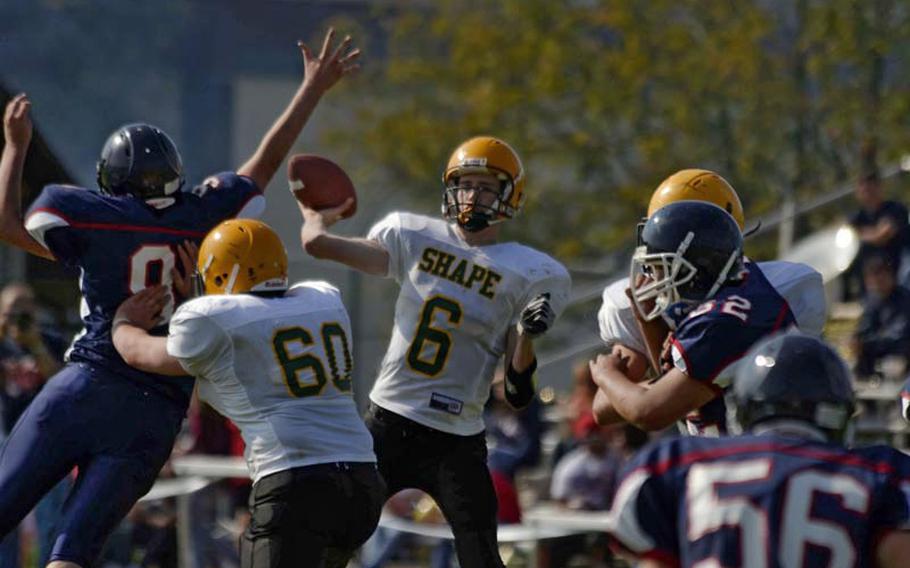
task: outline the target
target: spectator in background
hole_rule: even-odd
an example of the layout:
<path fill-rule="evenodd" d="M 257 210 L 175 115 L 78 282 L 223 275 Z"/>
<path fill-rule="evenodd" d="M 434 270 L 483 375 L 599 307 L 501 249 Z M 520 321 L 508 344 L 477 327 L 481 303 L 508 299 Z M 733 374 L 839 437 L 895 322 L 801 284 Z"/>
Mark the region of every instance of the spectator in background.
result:
<path fill-rule="evenodd" d="M 586 510 L 605 510 L 609 507 L 622 457 L 613 450 L 612 438 L 619 434 L 620 426 L 599 426 L 593 422 L 588 423 L 587 430 L 578 447 L 564 455 L 556 465 L 551 482 L 551 498 L 570 508 Z"/>
<path fill-rule="evenodd" d="M 607 510 L 611 505 L 619 473 L 627 459 L 648 440 L 648 434 L 628 424 L 605 426 L 599 426 L 592 420 L 584 422 L 584 432 L 580 432 L 581 441 L 577 448 L 569 452 L 557 463 L 553 474 L 550 493 L 552 499 L 569 508 L 585 510 Z M 604 564 L 610 556 L 603 535 L 599 533 L 573 535 L 548 541 L 540 550 L 539 565 L 555 568 L 571 565 L 579 557 L 586 558 L 587 565 L 596 566 Z"/>
<path fill-rule="evenodd" d="M 28 285 L 21 283 L 10 283 L 0 291 L 0 417 L 0 439 L 10 432 L 16 422 L 37 394 L 47 379 L 62 367 L 65 343 L 61 336 L 45 326 L 39 325 L 39 309 L 32 290 Z M 69 479 L 65 479 L 39 502 L 35 509 L 36 521 L 38 531 L 39 561 L 42 566 L 46 563 L 51 551 L 56 524 L 69 487 Z M 19 535 L 17 530 L 7 536 L 0 545 L 0 568 L 18 567 Z"/>
<path fill-rule="evenodd" d="M 906 255 L 910 238 L 910 227 L 908 227 L 908 210 L 902 203 L 884 200 L 880 179 L 876 171 L 863 176 L 856 187 L 855 196 L 861 207 L 850 219 L 850 223 L 858 233 L 861 243 L 856 266 L 863 266 L 866 258 L 878 254 L 883 254 L 889 259 L 899 277 L 910 272 L 910 266 L 902 266 L 902 258 Z M 899 282 L 906 285 L 910 283 L 906 277 Z"/>
<path fill-rule="evenodd" d="M 48 378 L 62 366 L 65 344 L 59 335 L 39 326 L 37 308 L 33 292 L 29 286 L 19 283 L 12 283 L 0 290 L 0 361 L 2 365 L 3 389 L 1 394 L 3 407 L 3 430 L 9 432 L 17 420 Z"/>
<path fill-rule="evenodd" d="M 564 405 L 563 414 L 563 422 L 560 429 L 560 439 L 553 453 L 551 465 L 555 466 L 565 454 L 576 448 L 595 422 L 592 410 L 593 401 L 598 389 L 592 378 L 589 366 L 586 361 L 581 361 L 573 367 L 573 386 L 569 398 Z"/>
<path fill-rule="evenodd" d="M 903 360 L 903 369 L 897 372 L 906 370 L 910 354 L 910 291 L 897 284 L 895 268 L 891 261 L 892 257 L 882 254 L 866 257 L 862 269 L 863 279 L 866 290 L 865 306 L 852 342 L 852 346 L 857 360 L 855 370 L 858 376 L 869 376 L 876 373 L 877 364 L 887 357 L 895 357 Z"/>

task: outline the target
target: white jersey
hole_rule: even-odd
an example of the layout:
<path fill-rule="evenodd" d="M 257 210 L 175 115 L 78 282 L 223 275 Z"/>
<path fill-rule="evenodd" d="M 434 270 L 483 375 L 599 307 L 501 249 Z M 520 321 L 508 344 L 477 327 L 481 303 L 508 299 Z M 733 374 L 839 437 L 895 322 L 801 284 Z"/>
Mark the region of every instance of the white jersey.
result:
<path fill-rule="evenodd" d="M 171 321 L 167 345 L 168 353 L 179 360 L 188 373 L 196 377 L 199 396 L 238 426 L 246 444 L 245 456 L 254 482 L 265 476 L 295 467 L 332 462 L 376 462 L 371 437 L 358 412 L 352 396 L 351 381 L 352 360 L 349 318 L 337 289 L 325 282 L 304 282 L 294 286 L 283 297 L 269 298 L 247 294 L 203 296 L 181 305 Z"/>
<path fill-rule="evenodd" d="M 507 333 L 517 322 L 524 307 L 539 294 L 549 291 L 551 307 L 558 316 L 569 299 L 570 279 L 566 268 L 546 254 L 513 242 L 474 247 L 466 244 L 451 225 L 441 219 L 405 213 L 392 213 L 375 225 L 367 235 L 387 249 L 390 258 L 388 275 L 400 284 L 392 336 L 377 380 L 370 396 L 375 404 L 421 424 L 446 432 L 461 435 L 472 435 L 483 431 L 482 410 L 487 399 L 495 370 L 505 351 Z"/>
<path fill-rule="evenodd" d="M 786 300 L 796 320 L 800 330 L 813 335 L 820 336 L 827 317 L 827 308 L 823 283 L 820 273 L 805 264 L 780 261 L 756 263 L 758 267 L 778 293 Z M 630 301 L 624 292 L 629 286 L 629 277 L 612 282 L 604 289 L 601 308 L 598 313 L 598 320 L 601 338 L 605 342 L 617 342 L 643 354 L 647 354 L 647 347 L 635 320 Z"/>

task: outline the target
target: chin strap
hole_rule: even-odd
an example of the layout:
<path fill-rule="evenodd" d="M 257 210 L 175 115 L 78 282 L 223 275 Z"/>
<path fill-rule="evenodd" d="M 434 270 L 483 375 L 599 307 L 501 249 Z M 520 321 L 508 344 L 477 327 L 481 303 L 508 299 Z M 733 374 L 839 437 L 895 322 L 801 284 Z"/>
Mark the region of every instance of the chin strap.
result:
<path fill-rule="evenodd" d="M 472 211 L 466 211 L 458 214 L 457 219 L 458 225 L 470 232 L 478 232 L 490 226 L 490 220 L 488 216 Z"/>

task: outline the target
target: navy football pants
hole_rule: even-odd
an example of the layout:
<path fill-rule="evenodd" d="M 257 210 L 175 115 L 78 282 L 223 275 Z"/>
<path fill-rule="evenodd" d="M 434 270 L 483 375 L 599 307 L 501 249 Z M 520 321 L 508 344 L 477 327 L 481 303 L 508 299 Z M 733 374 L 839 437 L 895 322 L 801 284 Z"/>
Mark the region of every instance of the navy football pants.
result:
<path fill-rule="evenodd" d="M 170 453 L 186 409 L 179 403 L 97 367 L 71 363 L 51 378 L 18 421 L 0 451 L 0 537 L 12 530 L 35 505 L 41 497 L 75 466 L 79 468 L 76 482 L 65 503 L 51 559 L 71 561 L 88 568 L 96 560 L 108 536 L 140 497 L 149 490 Z"/>

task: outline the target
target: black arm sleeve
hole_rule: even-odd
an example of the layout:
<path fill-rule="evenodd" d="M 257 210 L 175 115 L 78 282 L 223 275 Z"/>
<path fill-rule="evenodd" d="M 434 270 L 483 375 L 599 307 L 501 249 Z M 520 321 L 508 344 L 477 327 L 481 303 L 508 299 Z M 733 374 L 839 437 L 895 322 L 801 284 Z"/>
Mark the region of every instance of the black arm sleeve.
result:
<path fill-rule="evenodd" d="M 533 375 L 537 367 L 536 357 L 531 363 L 525 371 L 519 372 L 512 367 L 511 361 L 509 361 L 505 377 L 505 396 L 507 401 L 513 408 L 520 409 L 526 407 L 531 401 L 534 395 L 535 388 L 533 381 Z"/>

